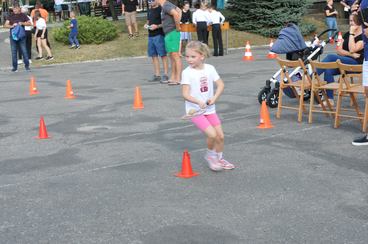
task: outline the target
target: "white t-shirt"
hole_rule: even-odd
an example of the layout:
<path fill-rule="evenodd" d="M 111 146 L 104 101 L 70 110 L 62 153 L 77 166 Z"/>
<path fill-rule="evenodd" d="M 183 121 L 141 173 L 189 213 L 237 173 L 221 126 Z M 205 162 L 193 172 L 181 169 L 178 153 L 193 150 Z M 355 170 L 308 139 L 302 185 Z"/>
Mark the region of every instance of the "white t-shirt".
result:
<path fill-rule="evenodd" d="M 181 84 L 183 85 L 185 84 L 190 86 L 190 95 L 195 98 L 205 103 L 214 96 L 214 82 L 220 79 L 220 77 L 215 69 L 212 65 L 208 64 L 204 64 L 204 68 L 200 70 L 191 68 L 190 66 L 185 69 L 182 73 L 182 77 Z M 199 105 L 188 101 L 185 101 L 186 114 L 192 109 L 198 110 L 200 109 Z M 215 104 L 207 107 L 205 114 L 211 114 L 216 113 Z"/>
<path fill-rule="evenodd" d="M 43 18 L 39 18 L 36 22 L 36 27 L 38 30 L 42 30 L 48 26 L 46 26 L 46 22 Z"/>

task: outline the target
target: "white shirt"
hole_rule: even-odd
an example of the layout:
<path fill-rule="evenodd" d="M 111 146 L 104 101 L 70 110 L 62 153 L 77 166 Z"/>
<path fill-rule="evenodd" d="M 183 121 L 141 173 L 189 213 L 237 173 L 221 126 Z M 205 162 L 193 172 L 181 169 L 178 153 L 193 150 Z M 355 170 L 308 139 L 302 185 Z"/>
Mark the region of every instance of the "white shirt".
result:
<path fill-rule="evenodd" d="M 27 15 L 28 18 L 31 24 L 31 26 L 25 26 L 25 30 L 28 31 L 32 31 L 33 27 L 33 21 L 31 17 Z"/>
<path fill-rule="evenodd" d="M 191 68 L 190 66 L 185 69 L 182 73 L 182 77 L 181 84 L 190 86 L 190 96 L 191 96 L 205 103 L 214 96 L 214 82 L 220 79 L 220 77 L 217 72 L 213 65 L 208 64 L 204 64 L 204 68 L 200 70 Z M 191 109 L 199 110 L 200 109 L 199 105 L 185 100 L 185 107 L 187 115 Z M 214 104 L 207 107 L 205 114 L 212 114 L 216 112 L 215 106 Z"/>
<path fill-rule="evenodd" d="M 219 23 L 223 24 L 225 20 L 225 18 L 221 13 L 221 12 L 214 10 L 213 9 L 211 13 L 210 11 L 209 17 L 210 15 L 210 22 L 213 24 L 221 24 Z"/>
<path fill-rule="evenodd" d="M 43 18 L 39 18 L 36 22 L 36 27 L 38 30 L 42 30 L 48 26 L 46 26 L 46 22 Z"/>
<path fill-rule="evenodd" d="M 205 11 L 201 9 L 197 9 L 193 14 L 192 16 L 192 20 L 193 24 L 196 24 L 198 22 L 207 22 L 208 25 L 210 23 L 210 19 L 209 12 L 207 10 Z"/>
<path fill-rule="evenodd" d="M 59 5 L 63 4 L 64 0 L 55 0 L 54 3 L 55 1 L 55 5 Z"/>

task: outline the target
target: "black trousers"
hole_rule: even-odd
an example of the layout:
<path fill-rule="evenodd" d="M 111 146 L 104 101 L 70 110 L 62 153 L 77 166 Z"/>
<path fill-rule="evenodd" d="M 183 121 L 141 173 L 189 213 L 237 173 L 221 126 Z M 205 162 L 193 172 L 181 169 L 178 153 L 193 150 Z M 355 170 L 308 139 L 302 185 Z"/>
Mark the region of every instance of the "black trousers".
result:
<path fill-rule="evenodd" d="M 196 27 L 198 39 L 198 41 L 202 42 L 208 45 L 208 37 L 207 22 L 203 21 L 205 22 L 197 22 L 197 27 Z"/>
<path fill-rule="evenodd" d="M 212 27 L 212 35 L 214 47 L 214 56 L 223 56 L 223 43 L 222 38 L 221 25 L 219 24 L 213 24 Z"/>
<path fill-rule="evenodd" d="M 26 47 L 29 60 L 30 59 L 32 59 L 32 54 L 31 56 L 32 50 L 32 31 L 25 31 L 26 35 Z M 20 61 L 22 58 L 22 54 L 20 49 L 19 47 L 18 52 L 19 56 L 18 54 Z"/>

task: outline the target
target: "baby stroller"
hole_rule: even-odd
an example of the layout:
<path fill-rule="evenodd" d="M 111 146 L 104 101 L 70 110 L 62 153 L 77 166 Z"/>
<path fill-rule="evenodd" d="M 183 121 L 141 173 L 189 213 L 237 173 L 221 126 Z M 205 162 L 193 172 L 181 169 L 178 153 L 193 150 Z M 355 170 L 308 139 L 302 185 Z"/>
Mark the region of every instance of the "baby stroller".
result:
<path fill-rule="evenodd" d="M 290 23 L 281 30 L 278 37 L 270 51 L 279 54 L 286 54 L 286 59 L 291 60 L 295 60 L 302 59 L 307 66 L 309 72 L 311 75 L 311 68 L 308 64 L 310 60 L 316 60 L 323 53 L 323 49 L 329 41 L 327 40 L 319 43 L 319 38 L 324 34 L 332 30 L 330 29 L 324 31 L 317 36 L 313 38 L 313 40 L 309 42 L 305 42 L 301 33 L 297 25 Z M 275 109 L 278 105 L 279 89 L 279 82 L 281 70 L 280 68 L 269 80 L 266 80 L 266 84 L 258 94 L 258 100 L 260 104 L 265 101 L 268 106 Z M 289 73 L 290 78 L 294 81 L 301 80 L 302 78 L 301 68 L 297 68 Z M 284 89 L 284 94 L 291 98 L 295 98 L 295 95 L 291 89 Z M 308 100 L 310 97 L 310 90 L 304 90 L 304 100 Z"/>

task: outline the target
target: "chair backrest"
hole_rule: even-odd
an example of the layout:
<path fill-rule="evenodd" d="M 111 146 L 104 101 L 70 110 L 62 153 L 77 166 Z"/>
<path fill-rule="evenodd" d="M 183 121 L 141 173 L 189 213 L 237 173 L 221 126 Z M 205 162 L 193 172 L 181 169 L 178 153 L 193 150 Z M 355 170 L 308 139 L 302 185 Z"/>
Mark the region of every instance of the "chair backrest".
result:
<path fill-rule="evenodd" d="M 303 74 L 303 78 L 307 78 L 304 80 L 306 80 L 311 84 L 310 78 L 309 77 L 308 72 L 304 63 L 301 59 L 299 59 L 295 61 L 286 60 L 278 58 L 277 59 L 277 60 L 282 70 L 281 75 L 281 80 L 287 79 L 290 84 L 292 83 L 292 81 L 289 75 L 288 68 L 292 68 L 296 69 L 296 68 L 300 67 Z"/>
<path fill-rule="evenodd" d="M 340 86 L 345 85 L 346 87 L 346 89 L 350 89 L 353 84 L 361 84 L 362 82 L 362 65 L 356 65 L 344 64 L 339 60 L 337 60 L 337 62 L 340 72 L 341 76 Z"/>
<path fill-rule="evenodd" d="M 317 70 L 318 69 L 324 69 L 322 70 L 331 69 L 338 69 L 339 67 L 337 63 L 338 62 L 326 62 L 310 61 L 310 63 L 312 67 L 313 74 L 312 75 L 312 81 L 316 83 L 319 87 L 323 83 L 324 79 L 323 79 L 318 75 Z"/>

